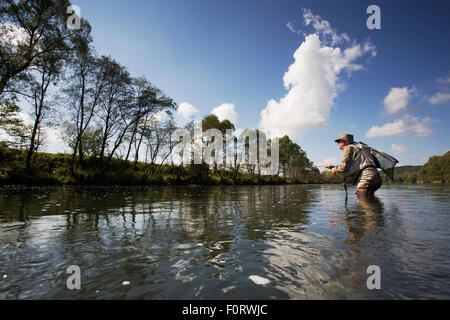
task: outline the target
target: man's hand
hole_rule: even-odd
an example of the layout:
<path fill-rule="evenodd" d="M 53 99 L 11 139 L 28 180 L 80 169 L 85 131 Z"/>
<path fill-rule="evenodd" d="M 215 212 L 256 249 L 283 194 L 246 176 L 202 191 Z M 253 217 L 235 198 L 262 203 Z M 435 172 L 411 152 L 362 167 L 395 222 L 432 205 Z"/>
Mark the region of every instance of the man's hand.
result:
<path fill-rule="evenodd" d="M 337 171 L 335 167 L 333 167 L 331 171 L 332 175 L 336 175 Z"/>

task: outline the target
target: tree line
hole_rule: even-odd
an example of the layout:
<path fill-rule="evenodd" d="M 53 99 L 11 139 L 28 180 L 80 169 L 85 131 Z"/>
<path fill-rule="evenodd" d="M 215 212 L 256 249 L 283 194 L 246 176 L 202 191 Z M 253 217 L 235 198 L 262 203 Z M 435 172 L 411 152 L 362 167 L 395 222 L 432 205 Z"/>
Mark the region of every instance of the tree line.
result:
<path fill-rule="evenodd" d="M 85 156 L 93 156 L 110 160 L 118 154 L 119 148 L 125 146 L 127 159 L 133 158 L 137 163 L 140 150 L 145 140 L 152 140 L 155 134 L 152 122 L 156 122 L 156 116 L 164 111 L 169 115 L 176 107 L 176 103 L 144 77 L 132 78 L 127 68 L 108 56 L 99 56 L 92 45 L 91 27 L 85 19 L 81 19 L 80 30 L 71 30 L 66 25 L 67 15 L 66 10 L 70 5 L 70 1 L 33 0 L 29 1 L 18 1 L 6 0 L 0 8 L 1 23 L 0 28 L 0 69 L 1 73 L 0 88 L 1 116 L 0 125 L 14 140 L 6 142 L 11 146 L 27 150 L 26 168 L 31 169 L 33 155 L 42 145 L 44 138 L 42 128 L 46 125 L 57 125 L 62 128 L 72 152 L 71 171 L 77 165 L 82 164 Z M 31 118 L 33 123 L 27 126 L 18 116 L 21 110 L 17 104 L 25 101 L 32 106 Z M 58 119 L 64 116 L 66 120 L 62 123 Z"/>
<path fill-rule="evenodd" d="M 446 184 L 450 183 L 450 151 L 447 151 L 444 155 L 440 156 L 436 156 L 430 157 L 428 161 L 424 166 L 420 168 L 417 174 L 417 182 L 420 183 L 446 183 Z"/>
<path fill-rule="evenodd" d="M 73 30 L 67 27 L 67 8 L 72 4 L 67 0 L 3 0 L 0 5 L 0 127 L 10 138 L 0 142 L 4 147 L 23 150 L 25 172 L 32 172 L 38 152 L 45 142 L 45 127 L 57 127 L 64 133 L 65 141 L 71 150 L 70 159 L 66 165 L 71 176 L 84 168 L 87 158 L 90 166 L 95 158 L 103 169 L 115 159 L 122 159 L 136 170 L 143 170 L 145 176 L 160 172 L 164 163 L 173 166 L 173 149 L 177 141 L 170 140 L 177 127 L 172 116 L 178 105 L 161 90 L 155 86 L 145 77 L 133 77 L 125 67 L 111 57 L 98 54 L 92 44 L 91 27 L 87 20 L 80 18 L 80 29 Z M 319 174 L 300 147 L 286 136 L 280 139 L 280 168 L 277 175 L 283 177 L 282 181 L 303 182 L 317 181 Z M 261 166 L 241 166 L 238 160 L 231 169 L 214 165 L 213 174 L 230 175 L 233 180 L 242 172 L 261 178 Z M 219 121 L 215 115 L 208 115 L 201 122 L 203 132 L 213 127 L 224 132 L 228 129 L 236 130 L 229 120 Z M 31 121 L 27 122 L 20 116 L 25 103 L 31 107 Z M 192 120 L 184 127 L 193 131 L 196 124 Z M 141 162 L 151 164 L 144 168 L 138 167 Z M 189 164 L 193 170 L 198 172 L 199 168 Z M 203 166 L 202 172 L 210 170 Z M 160 119 L 165 114 L 165 120 Z M 178 172 L 183 173 L 182 167 Z"/>

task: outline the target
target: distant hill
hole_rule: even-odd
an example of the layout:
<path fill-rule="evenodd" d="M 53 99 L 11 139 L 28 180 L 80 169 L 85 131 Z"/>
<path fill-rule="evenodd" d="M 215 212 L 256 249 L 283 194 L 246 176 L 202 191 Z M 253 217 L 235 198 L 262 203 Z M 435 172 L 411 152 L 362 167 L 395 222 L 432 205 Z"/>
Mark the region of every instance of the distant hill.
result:
<path fill-rule="evenodd" d="M 407 165 L 403 166 L 400 166 L 395 168 L 395 173 L 399 175 L 411 173 L 416 172 L 417 172 L 424 166 L 416 166 Z"/>
<path fill-rule="evenodd" d="M 450 150 L 443 155 L 430 157 L 427 163 L 422 166 L 402 166 L 396 167 L 394 173 L 395 179 L 395 183 L 420 183 L 418 184 L 427 183 L 450 183 Z M 393 183 L 384 173 L 382 175 L 383 183 Z"/>
<path fill-rule="evenodd" d="M 394 172 L 395 183 L 417 183 L 417 179 L 418 173 L 422 166 L 414 166 L 407 165 L 403 166 L 395 167 Z M 385 184 L 389 184 L 393 183 L 383 172 L 382 175 L 381 173 L 384 185 Z"/>

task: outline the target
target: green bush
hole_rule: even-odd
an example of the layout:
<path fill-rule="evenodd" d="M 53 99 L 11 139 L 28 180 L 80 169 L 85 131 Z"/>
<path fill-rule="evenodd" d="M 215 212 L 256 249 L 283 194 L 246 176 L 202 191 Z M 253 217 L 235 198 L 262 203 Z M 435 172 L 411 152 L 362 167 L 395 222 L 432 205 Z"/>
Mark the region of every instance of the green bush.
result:
<path fill-rule="evenodd" d="M 431 157 L 428 161 L 418 172 L 417 177 L 417 181 L 420 183 L 450 183 L 450 150 L 441 156 L 435 156 Z"/>

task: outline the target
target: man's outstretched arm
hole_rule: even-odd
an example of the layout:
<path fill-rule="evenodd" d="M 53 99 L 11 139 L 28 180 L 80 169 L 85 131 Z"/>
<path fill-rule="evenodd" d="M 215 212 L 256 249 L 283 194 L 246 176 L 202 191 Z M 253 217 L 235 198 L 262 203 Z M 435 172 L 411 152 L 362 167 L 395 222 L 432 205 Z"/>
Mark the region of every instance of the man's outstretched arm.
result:
<path fill-rule="evenodd" d="M 343 152 L 343 156 L 341 164 L 340 164 L 334 168 L 334 170 L 340 172 L 344 172 L 344 175 L 349 168 L 352 160 L 353 158 L 353 148 L 352 148 L 348 145 L 344 148 Z"/>

